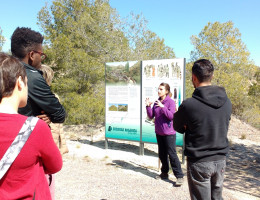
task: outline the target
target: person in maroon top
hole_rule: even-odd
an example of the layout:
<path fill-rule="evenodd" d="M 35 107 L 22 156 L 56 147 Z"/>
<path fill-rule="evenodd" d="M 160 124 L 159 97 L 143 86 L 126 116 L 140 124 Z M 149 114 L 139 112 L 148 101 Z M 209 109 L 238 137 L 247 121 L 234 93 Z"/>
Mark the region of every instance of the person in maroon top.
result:
<path fill-rule="evenodd" d="M 169 165 L 169 160 L 170 158 L 170 163 L 174 174 L 177 179 L 175 186 L 179 186 L 183 184 L 183 177 L 184 175 L 182 171 L 180 162 L 176 152 L 176 132 L 173 128 L 173 124 L 172 122 L 175 111 L 175 104 L 174 100 L 170 98 L 170 88 L 169 84 L 165 83 L 161 83 L 158 89 L 158 93 L 159 99 L 155 101 L 153 106 L 151 109 L 152 102 L 147 97 L 146 104 L 147 116 L 151 119 L 155 118 L 155 131 L 158 145 L 158 149 L 159 157 L 161 161 L 162 165 L 161 170 L 161 174 L 156 178 L 163 179 L 168 179 Z"/>
<path fill-rule="evenodd" d="M 17 157 L 0 181 L 0 199 L 24 199 L 51 200 L 50 192 L 47 181 L 45 177 L 45 173 L 53 174 L 61 170 L 62 166 L 62 158 L 59 150 L 53 140 L 51 132 L 47 124 L 43 121 L 39 119 L 34 129 Z M 0 157 L 1 159 L 19 132 L 28 116 L 18 115 L 18 108 L 26 105 L 27 101 L 28 92 L 26 72 L 22 64 L 16 58 L 0 52 L 0 148 Z"/>

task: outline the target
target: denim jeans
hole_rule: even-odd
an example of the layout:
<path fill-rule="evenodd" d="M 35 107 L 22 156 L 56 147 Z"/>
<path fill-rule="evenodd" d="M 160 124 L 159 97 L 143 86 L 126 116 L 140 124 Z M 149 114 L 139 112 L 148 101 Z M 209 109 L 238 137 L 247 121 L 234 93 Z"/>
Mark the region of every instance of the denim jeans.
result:
<path fill-rule="evenodd" d="M 182 171 L 180 162 L 176 152 L 176 134 L 172 135 L 163 136 L 156 134 L 157 141 L 158 147 L 159 157 L 161 161 L 162 165 L 161 170 L 162 173 L 168 173 L 169 171 L 169 159 L 170 159 L 170 163 L 172 168 L 172 170 L 176 178 L 183 178 L 184 175 Z"/>
<path fill-rule="evenodd" d="M 223 200 L 222 195 L 224 176 L 226 165 L 226 160 L 218 160 L 218 161 L 196 162 L 187 162 L 187 175 L 190 194 L 192 200 Z"/>

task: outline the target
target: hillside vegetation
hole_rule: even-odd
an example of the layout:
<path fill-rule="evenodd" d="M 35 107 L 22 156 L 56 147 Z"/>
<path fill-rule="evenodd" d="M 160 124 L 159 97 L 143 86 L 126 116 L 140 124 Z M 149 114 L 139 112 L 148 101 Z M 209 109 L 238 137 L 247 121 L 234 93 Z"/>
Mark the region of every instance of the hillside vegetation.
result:
<path fill-rule="evenodd" d="M 48 7 L 47 3 L 38 13 L 38 23 L 44 33 L 44 51 L 48 56 L 44 64 L 50 65 L 55 70 L 55 76 L 52 87 L 52 91 L 59 94 L 61 100 L 66 109 L 68 116 L 65 124 L 97 124 L 104 123 L 105 105 L 105 62 L 166 59 L 176 58 L 172 47 L 167 46 L 162 38 L 147 28 L 147 20 L 140 14 L 131 14 L 125 18 L 120 17 L 116 10 L 110 7 L 109 0 L 54 0 Z M 239 30 L 235 28 L 232 21 L 222 23 L 218 22 L 208 22 L 198 35 L 192 35 L 191 39 L 194 49 L 191 53 L 191 59 L 187 61 L 186 70 L 186 97 L 190 97 L 193 91 L 191 80 L 191 68 L 194 61 L 201 58 L 206 58 L 213 62 L 215 69 L 213 83 L 225 87 L 233 106 L 233 114 L 256 127 L 260 128 L 260 69 L 250 58 L 250 54 L 242 40 Z M 108 73 L 108 80 L 121 84 L 125 81 L 122 74 Z M 132 77 L 131 81 L 140 82 L 136 67 L 129 70 L 127 77 Z M 0 27 L 0 51 L 5 39 L 1 35 L 2 31 Z"/>
<path fill-rule="evenodd" d="M 253 61 L 250 60 L 250 53 L 247 51 L 246 46 L 241 39 L 241 35 L 238 29 L 234 27 L 234 23 L 230 22 L 222 23 L 216 22 L 207 24 L 198 36 L 191 36 L 191 41 L 194 46 L 194 51 L 191 51 L 192 61 L 202 58 L 209 59 L 214 65 L 215 70 L 213 80 L 213 84 L 219 85 L 224 87 L 232 103 L 232 110 L 234 115 L 260 129 L 260 68 L 254 65 Z M 191 96 L 193 89 L 190 81 L 191 79 L 191 71 L 192 63 L 188 63 L 186 67 L 186 90 L 187 98 Z"/>

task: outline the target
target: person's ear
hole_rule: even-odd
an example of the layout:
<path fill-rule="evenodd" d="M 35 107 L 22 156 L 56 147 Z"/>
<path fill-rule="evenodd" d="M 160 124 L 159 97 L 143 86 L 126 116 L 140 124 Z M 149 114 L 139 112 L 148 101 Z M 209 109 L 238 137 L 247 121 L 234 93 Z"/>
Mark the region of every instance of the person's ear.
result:
<path fill-rule="evenodd" d="M 32 64 L 34 60 L 34 54 L 36 54 L 32 51 L 28 53 L 28 64 L 31 65 L 32 65 Z"/>
<path fill-rule="evenodd" d="M 19 92 L 20 91 L 25 87 L 25 82 L 23 81 L 21 76 L 19 76 L 17 80 L 17 84 L 16 82 Z"/>
<path fill-rule="evenodd" d="M 213 74 L 210 80 L 211 82 L 213 80 L 214 76 L 214 74 Z"/>
<path fill-rule="evenodd" d="M 29 55 L 29 59 L 33 60 L 34 58 L 33 59 L 34 55 L 34 52 L 32 51 L 30 51 L 28 55 Z"/>
<path fill-rule="evenodd" d="M 195 89 L 197 87 L 197 83 L 198 81 L 197 77 L 193 74 L 192 75 L 192 83 Z"/>
<path fill-rule="evenodd" d="M 196 78 L 196 77 L 193 73 L 192 75 L 192 82 L 194 82 Z"/>

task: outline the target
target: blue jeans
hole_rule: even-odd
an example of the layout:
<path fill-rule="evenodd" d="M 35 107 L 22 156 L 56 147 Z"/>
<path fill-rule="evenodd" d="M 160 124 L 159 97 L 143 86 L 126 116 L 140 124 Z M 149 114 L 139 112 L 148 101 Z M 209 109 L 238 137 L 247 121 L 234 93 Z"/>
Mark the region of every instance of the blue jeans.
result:
<path fill-rule="evenodd" d="M 169 171 L 169 159 L 170 159 L 170 163 L 172 168 L 172 170 L 176 178 L 183 178 L 184 175 L 182 171 L 180 162 L 176 152 L 176 134 L 172 135 L 163 136 L 156 134 L 157 141 L 158 147 L 159 158 L 160 158 L 162 164 L 161 171 L 163 173 L 168 173 Z"/>
<path fill-rule="evenodd" d="M 187 175 L 190 194 L 192 200 L 223 200 L 222 195 L 224 176 L 226 165 L 226 160 L 218 160 L 218 161 L 196 162 L 191 162 L 187 161 Z"/>

